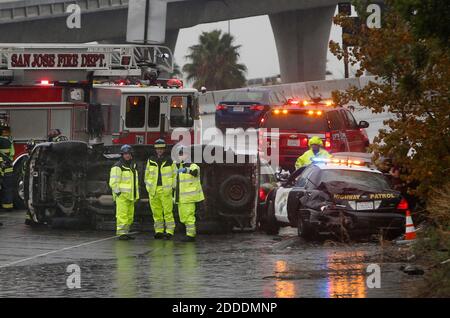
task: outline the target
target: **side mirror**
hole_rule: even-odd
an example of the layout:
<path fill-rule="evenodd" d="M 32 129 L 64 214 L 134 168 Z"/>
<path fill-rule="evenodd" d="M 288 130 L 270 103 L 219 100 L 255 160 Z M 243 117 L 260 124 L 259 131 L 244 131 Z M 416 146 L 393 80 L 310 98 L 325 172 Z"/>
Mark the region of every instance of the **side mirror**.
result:
<path fill-rule="evenodd" d="M 275 175 L 278 181 L 284 183 L 287 181 L 290 175 L 289 171 L 282 170 L 280 171 L 276 171 Z"/>
<path fill-rule="evenodd" d="M 369 127 L 369 123 L 366 121 L 360 121 L 358 125 L 359 128 L 367 128 Z"/>

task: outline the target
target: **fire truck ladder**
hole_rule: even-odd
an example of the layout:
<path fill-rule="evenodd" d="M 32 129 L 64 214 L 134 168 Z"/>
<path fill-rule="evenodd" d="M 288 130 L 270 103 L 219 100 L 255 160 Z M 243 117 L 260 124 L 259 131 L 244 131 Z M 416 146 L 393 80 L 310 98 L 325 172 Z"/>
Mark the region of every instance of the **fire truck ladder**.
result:
<path fill-rule="evenodd" d="M 135 76 L 141 76 L 142 68 L 156 69 L 170 73 L 173 72 L 173 53 L 168 47 L 156 45 L 130 45 L 124 44 L 114 45 L 92 44 L 17 44 L 0 44 L 0 77 L 14 77 L 14 70 L 20 69 L 11 67 L 11 55 L 19 53 L 52 53 L 56 54 L 63 53 L 105 53 L 107 60 L 105 69 L 94 69 L 94 77 L 107 77 L 118 76 L 122 77 Z M 53 67 L 47 69 L 52 69 L 65 70 L 78 68 L 59 68 Z M 44 69 L 40 68 L 25 67 L 21 69 L 29 70 Z M 84 67 L 84 70 L 88 71 L 90 70 Z"/>

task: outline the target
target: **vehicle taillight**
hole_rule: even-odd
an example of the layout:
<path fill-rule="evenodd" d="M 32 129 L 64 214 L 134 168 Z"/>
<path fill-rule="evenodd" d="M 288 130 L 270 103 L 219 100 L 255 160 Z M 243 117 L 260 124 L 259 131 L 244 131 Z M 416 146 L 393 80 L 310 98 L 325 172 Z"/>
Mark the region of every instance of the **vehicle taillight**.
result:
<path fill-rule="evenodd" d="M 403 197 L 397 206 L 397 210 L 408 210 L 409 206 L 407 200 L 404 198 Z"/>
<path fill-rule="evenodd" d="M 309 147 L 308 146 L 308 138 L 306 137 L 302 138 L 301 137 L 300 143 L 300 147 L 305 148 Z"/>
<path fill-rule="evenodd" d="M 331 135 L 328 131 L 325 135 L 325 148 L 327 151 L 331 149 Z"/>
<path fill-rule="evenodd" d="M 264 110 L 265 106 L 264 108 L 264 105 L 252 105 L 251 107 L 250 105 L 250 110 L 255 111 L 260 111 Z"/>
<path fill-rule="evenodd" d="M 260 201 L 265 201 L 267 197 L 267 193 L 268 194 L 263 188 L 260 188 L 259 191 L 259 197 Z"/>
<path fill-rule="evenodd" d="M 226 110 L 227 108 L 227 106 L 222 104 L 220 104 L 216 106 L 216 110 Z"/>

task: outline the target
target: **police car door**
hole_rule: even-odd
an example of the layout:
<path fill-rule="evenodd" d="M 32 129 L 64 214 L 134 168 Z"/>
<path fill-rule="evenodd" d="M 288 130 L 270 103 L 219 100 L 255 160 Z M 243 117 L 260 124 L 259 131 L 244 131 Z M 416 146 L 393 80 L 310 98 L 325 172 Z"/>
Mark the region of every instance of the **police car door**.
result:
<path fill-rule="evenodd" d="M 297 200 L 304 194 L 305 190 L 305 186 L 309 177 L 313 171 L 313 166 L 311 165 L 303 169 L 303 171 L 294 179 L 292 184 L 290 184 L 286 187 L 281 187 L 277 190 L 275 198 L 274 206 L 275 210 L 275 216 L 278 221 L 285 223 L 289 223 L 288 213 L 288 209 L 289 197 L 292 191 L 295 190 L 296 200 Z M 293 208 L 297 209 L 297 207 L 290 207 Z M 291 199 L 291 204 L 293 203 Z"/>
<path fill-rule="evenodd" d="M 288 217 L 287 207 L 289 194 L 292 190 L 292 188 L 286 188 L 280 187 L 276 192 L 274 208 L 275 208 L 275 218 L 280 222 L 287 223 L 289 222 Z"/>

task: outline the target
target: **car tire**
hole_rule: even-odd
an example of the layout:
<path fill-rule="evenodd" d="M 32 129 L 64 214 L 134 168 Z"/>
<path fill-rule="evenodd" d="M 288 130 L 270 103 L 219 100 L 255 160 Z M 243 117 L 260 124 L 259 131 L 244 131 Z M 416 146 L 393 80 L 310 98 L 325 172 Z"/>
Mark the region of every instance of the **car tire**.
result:
<path fill-rule="evenodd" d="M 267 212 L 266 216 L 262 218 L 261 223 L 261 228 L 266 234 L 271 235 L 278 235 L 280 228 L 280 226 L 277 221 L 275 217 L 274 201 L 270 200 L 268 204 Z"/>
<path fill-rule="evenodd" d="M 232 175 L 226 179 L 222 182 L 219 188 L 219 199 L 222 204 L 227 208 L 231 210 L 240 210 L 248 207 L 248 206 L 253 200 L 252 186 L 249 180 L 243 176 L 239 175 Z"/>
<path fill-rule="evenodd" d="M 299 215 L 297 223 L 297 228 L 298 236 L 306 240 L 313 240 L 317 239 L 317 234 L 314 228 L 307 222 L 306 223 L 304 219 L 301 214 Z"/>

